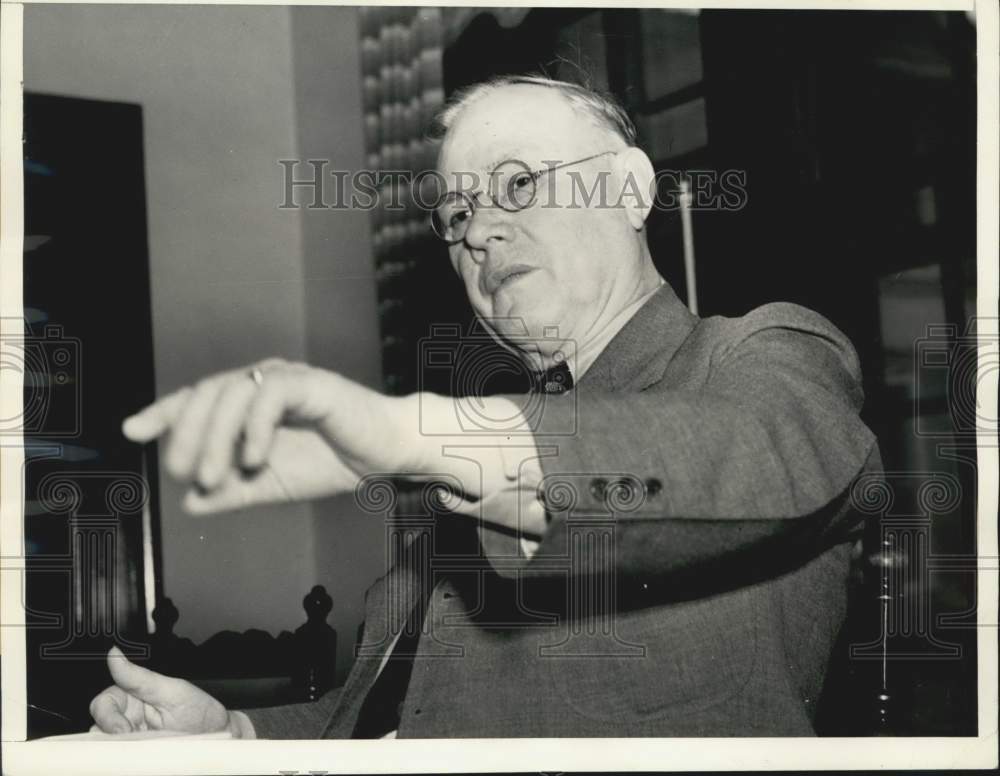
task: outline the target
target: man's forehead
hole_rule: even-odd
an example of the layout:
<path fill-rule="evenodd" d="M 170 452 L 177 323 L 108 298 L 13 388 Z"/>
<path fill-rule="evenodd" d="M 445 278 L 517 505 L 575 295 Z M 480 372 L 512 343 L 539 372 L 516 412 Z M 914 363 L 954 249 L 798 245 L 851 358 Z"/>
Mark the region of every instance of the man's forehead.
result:
<path fill-rule="evenodd" d="M 519 156 L 567 154 L 589 139 L 589 134 L 596 130 L 556 89 L 530 85 L 510 85 L 499 88 L 475 101 L 460 112 L 448 132 L 440 156 L 441 172 L 486 170 L 500 161 Z M 540 161 L 526 158 L 528 162 Z"/>

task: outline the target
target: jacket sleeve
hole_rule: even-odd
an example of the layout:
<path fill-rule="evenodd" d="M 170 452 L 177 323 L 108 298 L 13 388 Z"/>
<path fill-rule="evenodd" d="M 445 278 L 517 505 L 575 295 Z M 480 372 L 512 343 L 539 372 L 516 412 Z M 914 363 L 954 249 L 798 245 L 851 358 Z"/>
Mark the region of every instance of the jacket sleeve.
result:
<path fill-rule="evenodd" d="M 341 688 L 333 688 L 316 701 L 309 703 L 289 704 L 275 707 L 240 710 L 250 718 L 255 735 L 258 739 L 317 739 L 321 737 L 331 717 L 339 699 Z"/>
<path fill-rule="evenodd" d="M 863 397 L 858 359 L 848 340 L 821 316 L 791 304 L 762 307 L 737 322 L 711 349 L 707 380 L 698 390 L 669 390 L 655 385 L 639 393 L 579 393 L 576 402 L 547 402 L 536 440 L 539 449 L 555 452 L 540 459 L 544 475 L 541 491 L 551 521 L 533 558 L 508 566 L 507 574 L 547 574 L 580 538 L 572 536 L 603 518 L 614 526 L 614 562 L 621 573 L 655 574 L 689 570 L 745 556 L 747 550 L 772 548 L 800 558 L 819 554 L 848 516 L 848 492 L 854 477 L 879 458 L 874 436 L 859 418 Z M 548 435 L 545 429 L 573 427 L 577 432 L 568 436 Z M 484 545 L 497 540 L 483 535 Z"/>

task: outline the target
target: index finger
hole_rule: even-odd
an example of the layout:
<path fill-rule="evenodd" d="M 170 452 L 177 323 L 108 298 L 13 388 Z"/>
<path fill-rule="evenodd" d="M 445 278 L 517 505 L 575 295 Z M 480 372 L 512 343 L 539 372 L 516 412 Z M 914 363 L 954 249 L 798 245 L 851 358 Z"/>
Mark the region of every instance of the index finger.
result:
<path fill-rule="evenodd" d="M 157 438 L 170 428 L 186 403 L 192 389 L 185 387 L 156 401 L 137 413 L 125 419 L 122 426 L 123 434 L 129 439 L 135 442 L 144 443 Z"/>
<path fill-rule="evenodd" d="M 96 696 L 90 704 L 90 713 L 96 724 L 103 732 L 116 734 L 131 732 L 134 727 L 125 714 L 128 707 L 128 697 L 121 688 L 113 685 Z"/>

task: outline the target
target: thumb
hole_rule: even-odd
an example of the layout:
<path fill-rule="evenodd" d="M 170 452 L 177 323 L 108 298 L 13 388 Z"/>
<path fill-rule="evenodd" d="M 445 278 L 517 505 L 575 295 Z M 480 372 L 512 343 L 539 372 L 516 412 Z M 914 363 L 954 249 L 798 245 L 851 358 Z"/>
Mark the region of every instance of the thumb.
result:
<path fill-rule="evenodd" d="M 188 513 L 195 516 L 213 514 L 217 512 L 238 510 L 252 505 L 252 500 L 247 498 L 245 493 L 246 487 L 243 483 L 233 481 L 234 477 L 228 477 L 223 484 L 212 491 L 205 492 L 194 488 L 188 490 L 182 500 L 182 507 Z"/>
<path fill-rule="evenodd" d="M 107 660 L 109 670 L 113 680 L 116 685 L 142 702 L 154 705 L 160 705 L 166 701 L 170 685 L 171 679 L 131 662 L 121 651 L 118 647 L 114 646 L 109 651 Z"/>
<path fill-rule="evenodd" d="M 478 518 L 482 516 L 482 500 L 472 500 L 464 498 L 448 488 L 438 488 L 435 494 L 437 505 L 440 509 L 451 513 L 464 515 L 470 517 Z"/>
<path fill-rule="evenodd" d="M 281 483 L 277 476 L 268 466 L 251 473 L 230 472 L 219 486 L 209 492 L 196 488 L 189 489 L 182 500 L 182 508 L 191 515 L 198 516 L 248 508 L 260 504 L 295 500 Z"/>

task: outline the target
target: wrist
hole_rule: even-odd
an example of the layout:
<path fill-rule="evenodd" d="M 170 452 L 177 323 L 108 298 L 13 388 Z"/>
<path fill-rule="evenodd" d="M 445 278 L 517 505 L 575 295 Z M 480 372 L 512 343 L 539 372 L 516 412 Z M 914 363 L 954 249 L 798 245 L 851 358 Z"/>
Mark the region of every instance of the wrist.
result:
<path fill-rule="evenodd" d="M 400 429 L 398 462 L 397 469 L 400 474 L 419 479 L 421 475 L 437 472 L 439 446 L 439 440 L 433 432 L 427 433 L 423 419 L 429 412 L 436 419 L 441 410 L 444 397 L 428 392 L 418 392 L 399 397 L 390 397 L 390 411 L 396 419 L 396 427 Z"/>
<path fill-rule="evenodd" d="M 517 404 L 503 396 L 476 398 L 476 407 L 462 407 L 461 402 L 471 400 L 424 392 L 402 397 L 403 411 L 407 419 L 407 453 L 410 457 L 408 471 L 415 480 L 442 475 L 455 479 L 466 497 L 485 498 L 516 483 L 534 491 L 541 477 L 533 435 Z"/>

